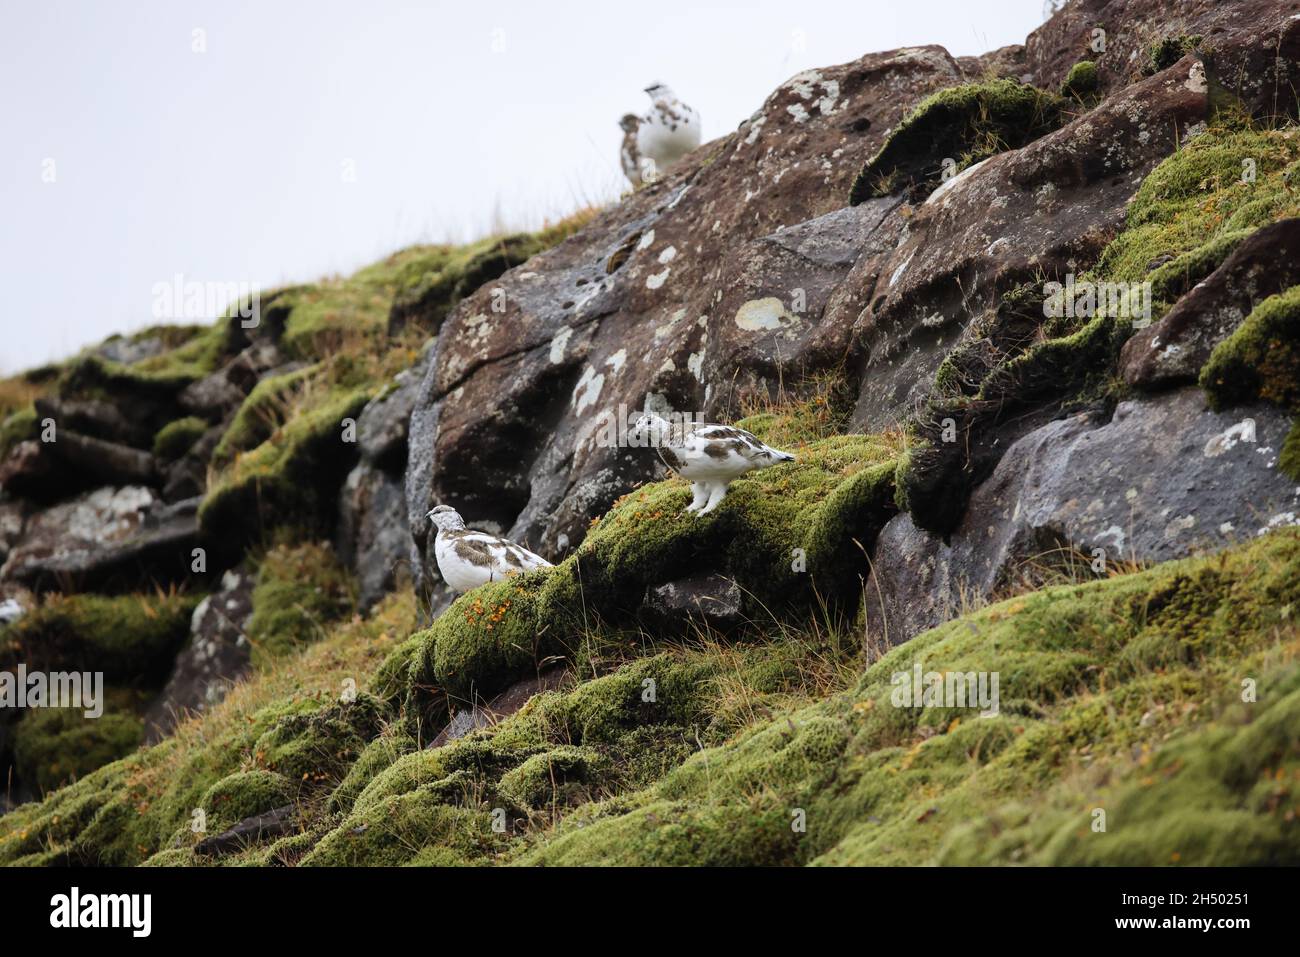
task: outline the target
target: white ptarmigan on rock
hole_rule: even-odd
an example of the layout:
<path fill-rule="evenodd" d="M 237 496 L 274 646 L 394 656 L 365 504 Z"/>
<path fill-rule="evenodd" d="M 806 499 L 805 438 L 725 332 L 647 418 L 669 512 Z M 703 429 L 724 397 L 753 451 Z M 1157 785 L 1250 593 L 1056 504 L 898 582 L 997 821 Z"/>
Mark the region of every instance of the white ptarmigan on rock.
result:
<path fill-rule="evenodd" d="M 465 522 L 455 509 L 447 505 L 438 505 L 426 514 L 438 530 L 434 550 L 437 563 L 444 581 L 455 591 L 463 593 L 488 582 L 543 567 L 552 567 L 550 563 L 538 555 L 502 537 L 466 528 Z"/>
<path fill-rule="evenodd" d="M 749 432 L 732 426 L 705 424 L 688 427 L 678 423 L 672 423 L 653 413 L 647 412 L 638 417 L 628 436 L 649 441 L 657 450 L 663 462 L 692 483 L 693 500 L 686 510 L 702 515 L 712 511 L 722 500 L 730 483 L 736 478 L 752 471 L 795 460 L 793 454 L 769 447 Z"/>
<path fill-rule="evenodd" d="M 682 102 L 666 84 L 655 83 L 645 89 L 653 104 L 651 110 L 640 118 L 636 134 L 636 141 L 641 179 L 651 181 L 700 144 L 701 138 L 701 124 L 699 114 L 691 107 Z"/>

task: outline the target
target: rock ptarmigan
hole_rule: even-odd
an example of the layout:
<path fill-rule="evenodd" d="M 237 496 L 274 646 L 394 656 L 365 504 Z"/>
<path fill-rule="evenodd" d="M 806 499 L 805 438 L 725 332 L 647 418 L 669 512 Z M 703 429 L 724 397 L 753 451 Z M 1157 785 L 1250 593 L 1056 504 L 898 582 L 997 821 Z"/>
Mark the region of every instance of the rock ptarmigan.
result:
<path fill-rule="evenodd" d="M 652 102 L 652 109 L 640 118 L 636 136 L 643 178 L 650 181 L 700 144 L 701 138 L 701 124 L 699 114 L 691 107 L 682 102 L 666 84 L 655 83 L 645 89 Z M 652 161 L 653 167 L 647 169 L 646 160 Z"/>
<path fill-rule="evenodd" d="M 483 532 L 467 529 L 464 520 L 453 507 L 439 504 L 426 515 L 438 530 L 434 550 L 437 563 L 444 581 L 457 592 L 463 593 L 483 584 L 542 567 L 552 567 L 549 562 L 532 552 L 506 539 Z"/>
<path fill-rule="evenodd" d="M 748 431 L 731 426 L 708 424 L 687 427 L 679 423 L 672 423 L 648 411 L 636 420 L 629 434 L 649 441 L 657 450 L 663 462 L 692 483 L 693 499 L 686 511 L 702 515 L 712 511 L 722 500 L 730 483 L 736 478 L 752 471 L 795 460 L 792 454 L 769 447 Z"/>
<path fill-rule="evenodd" d="M 637 134 L 641 119 L 634 114 L 628 112 L 620 120 L 620 128 L 625 132 L 620 151 L 620 163 L 624 174 L 634 187 L 642 186 L 641 159 L 637 141 Z"/>

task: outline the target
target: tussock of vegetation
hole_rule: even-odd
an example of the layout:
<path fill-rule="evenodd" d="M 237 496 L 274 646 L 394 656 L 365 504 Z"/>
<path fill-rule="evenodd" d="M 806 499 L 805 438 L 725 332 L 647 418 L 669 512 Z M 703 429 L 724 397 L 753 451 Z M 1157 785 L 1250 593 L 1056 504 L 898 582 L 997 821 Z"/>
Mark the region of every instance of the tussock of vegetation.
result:
<path fill-rule="evenodd" d="M 869 160 L 855 181 L 849 198 L 852 204 L 904 190 L 926 195 L 940 183 L 944 159 L 954 160 L 958 172 L 997 153 L 1022 146 L 1057 128 L 1062 122 L 1062 100 L 1055 94 L 1005 78 L 961 85 L 936 92 L 921 102 L 891 133 L 877 154 Z"/>

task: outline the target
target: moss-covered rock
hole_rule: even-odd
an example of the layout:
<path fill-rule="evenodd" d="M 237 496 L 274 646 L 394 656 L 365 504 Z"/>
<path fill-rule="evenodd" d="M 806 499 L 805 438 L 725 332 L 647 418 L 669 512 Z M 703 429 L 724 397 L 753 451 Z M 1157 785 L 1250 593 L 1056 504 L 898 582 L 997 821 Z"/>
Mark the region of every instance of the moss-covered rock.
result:
<path fill-rule="evenodd" d="M 161 462 L 172 462 L 184 455 L 207 430 L 208 426 L 207 422 L 199 417 L 187 416 L 168 423 L 156 433 L 153 444 L 153 453 Z"/>
<path fill-rule="evenodd" d="M 200 530 L 214 541 L 228 543 L 230 547 L 257 541 L 276 527 L 298 528 L 307 533 L 326 531 L 337 508 L 337 489 L 356 456 L 355 431 L 345 420 L 355 421 L 371 392 L 361 389 L 342 393 L 297 416 L 255 449 L 241 456 L 219 475 L 199 508 Z"/>
<path fill-rule="evenodd" d="M 1300 132 L 1242 127 L 1223 121 L 1162 162 L 1144 179 L 1127 211 L 1125 228 L 1108 243 L 1094 267 L 1075 278 L 1078 300 L 1066 311 L 1064 297 L 1049 303 L 1044 284 L 1025 284 L 1005 292 L 991 321 L 977 322 L 939 368 L 930 398 L 910 424 L 912 443 L 896 477 L 898 503 L 921 528 L 944 536 L 959 522 L 971 490 L 988 475 L 1015 433 L 1005 431 L 1034 414 L 1045 416 L 1112 405 L 1121 393 L 1117 360 L 1138 319 L 1159 320 L 1181 295 L 1212 272 L 1244 238 L 1269 221 L 1300 214 L 1300 201 L 1288 184 L 1300 170 Z M 1108 285 L 1125 292 L 1114 308 L 1095 291 Z M 1150 282 L 1150 317 L 1140 314 L 1141 283 Z M 1254 181 L 1245 178 L 1243 160 L 1253 162 Z M 1284 372 L 1290 359 L 1269 360 Z"/>
<path fill-rule="evenodd" d="M 259 763 L 305 785 L 328 784 L 331 789 L 340 783 L 347 770 L 363 751 L 368 743 L 379 734 L 390 715 L 381 703 L 369 695 L 360 694 L 354 700 L 338 702 L 314 712 L 289 714 L 279 719 L 258 738 L 254 746 L 254 754 Z"/>
<path fill-rule="evenodd" d="M 79 778 L 129 753 L 139 746 L 143 737 L 143 721 L 120 695 L 104 704 L 104 714 L 94 718 L 87 717 L 84 708 L 47 708 L 31 710 L 17 725 L 14 736 L 14 762 L 19 780 L 42 793 Z"/>
<path fill-rule="evenodd" d="M 700 570 L 721 571 L 739 582 L 748 614 L 759 617 L 781 616 L 788 608 L 811 605 L 819 595 L 836 596 L 867 574 L 865 552 L 893 510 L 893 485 L 897 440 L 866 436 L 835 436 L 797 449 L 798 461 L 735 482 L 721 506 L 705 520 L 684 512 L 691 493 L 682 479 L 648 485 L 623 498 L 591 531 L 581 547 L 560 565 L 483 586 L 462 597 L 421 636 L 419 647 L 401 652 L 415 704 L 447 697 L 462 701 L 496 692 L 549 657 L 578 655 L 592 621 L 630 621 L 648 587 Z"/>
<path fill-rule="evenodd" d="M 53 595 L 18 621 L 0 631 L 0 667 L 12 667 L 22 662 L 31 670 L 55 671 L 60 670 L 103 672 L 108 682 L 149 687 L 158 685 L 167 675 L 176 652 L 188 638 L 190 618 L 199 597 L 185 594 L 104 596 L 84 594 L 80 595 Z"/>
<path fill-rule="evenodd" d="M 213 834 L 226 829 L 243 820 L 292 803 L 296 799 L 297 787 L 284 774 L 263 769 L 252 769 L 231 774 L 214 783 L 202 797 L 199 806 L 205 811 L 207 831 Z"/>
<path fill-rule="evenodd" d="M 289 419 L 290 401 L 310 383 L 321 369 L 317 364 L 265 378 L 256 385 L 242 403 L 213 451 L 211 462 L 216 468 L 224 468 L 240 454 L 254 449 L 272 436 Z"/>
<path fill-rule="evenodd" d="M 1202 370 L 1200 381 L 1215 409 L 1259 399 L 1300 412 L 1300 285 L 1266 299 L 1257 306 L 1231 336 L 1218 345 Z"/>
<path fill-rule="evenodd" d="M 1147 49 L 1147 61 L 1144 65 L 1143 71 L 1145 75 L 1153 75 L 1168 68 L 1199 47 L 1202 39 L 1200 35 L 1184 35 L 1165 36 L 1153 42 Z"/>
<path fill-rule="evenodd" d="M 1090 60 L 1081 60 L 1073 65 L 1062 84 L 1060 95 L 1082 101 L 1086 101 L 1094 97 L 1100 91 L 1100 81 L 1096 63 Z"/>
<path fill-rule="evenodd" d="M 38 416 L 34 407 L 30 405 L 10 413 L 0 424 L 0 460 L 7 456 L 10 450 L 21 442 L 36 438 L 39 433 Z"/>
<path fill-rule="evenodd" d="M 939 184 L 945 159 L 954 162 L 954 173 L 1004 150 L 1018 148 L 1057 128 L 1062 122 L 1062 100 L 1054 94 L 1010 79 L 1004 78 L 961 85 L 936 92 L 921 102 L 891 133 L 876 155 L 868 161 L 853 185 L 849 200 L 853 204 L 906 189 L 923 195 Z"/>

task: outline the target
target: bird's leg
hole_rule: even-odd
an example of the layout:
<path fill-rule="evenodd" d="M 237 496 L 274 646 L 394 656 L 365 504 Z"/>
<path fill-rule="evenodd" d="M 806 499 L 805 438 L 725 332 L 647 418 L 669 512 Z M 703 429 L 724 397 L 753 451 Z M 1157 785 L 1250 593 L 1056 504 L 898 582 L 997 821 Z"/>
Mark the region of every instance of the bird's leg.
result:
<path fill-rule="evenodd" d="M 699 510 L 698 514 L 703 515 L 708 513 L 715 509 L 722 500 L 726 493 L 728 483 L 720 481 L 711 483 L 711 488 L 708 500 L 704 507 Z"/>
<path fill-rule="evenodd" d="M 692 485 L 693 498 L 691 503 L 685 511 L 692 512 L 698 511 L 706 502 L 708 498 L 708 488 L 706 484 L 702 482 L 693 482 Z"/>

